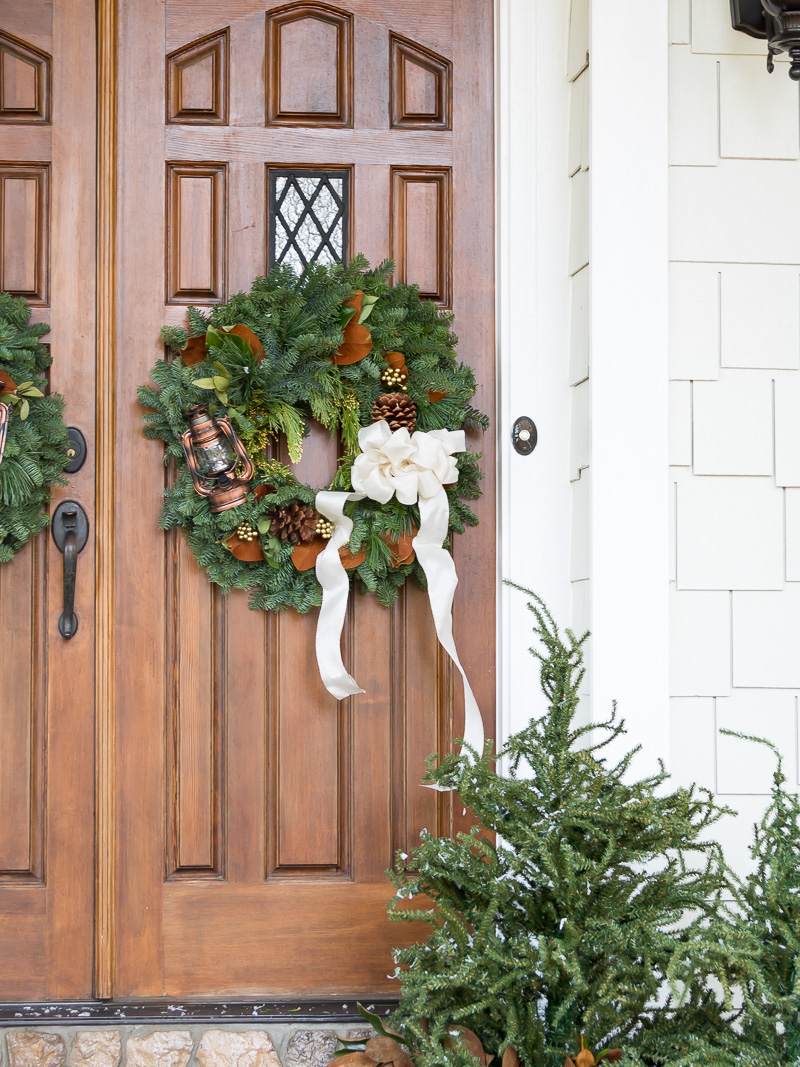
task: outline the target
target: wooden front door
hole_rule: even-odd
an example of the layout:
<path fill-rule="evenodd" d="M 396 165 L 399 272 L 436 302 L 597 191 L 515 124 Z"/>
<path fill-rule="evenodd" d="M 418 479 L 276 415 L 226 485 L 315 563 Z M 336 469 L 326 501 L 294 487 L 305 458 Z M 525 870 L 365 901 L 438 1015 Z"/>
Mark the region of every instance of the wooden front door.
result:
<path fill-rule="evenodd" d="M 94 626 L 93 537 L 78 558 L 76 605 L 81 624 L 70 642 L 60 637 L 56 625 L 62 608 L 62 558 L 46 532 L 9 562 L 0 567 L 0 1000 L 72 998 L 89 995 L 92 986 L 94 861 Z M 51 323 L 51 332 L 43 337 L 53 356 L 49 385 L 68 398 L 66 420 L 83 430 L 93 456 L 95 407 L 95 0 L 31 0 L 0 5 L 0 287 L 25 297 L 33 306 L 33 319 Z M 94 529 L 94 464 L 88 461 L 67 488 L 56 491 L 53 505 L 68 497 L 82 504 Z"/>
<path fill-rule="evenodd" d="M 390 887 L 384 873 L 398 848 L 410 852 L 422 827 L 449 833 L 464 821 L 451 798 L 420 787 L 426 754 L 447 748 L 461 729 L 461 696 L 447 657 L 438 649 L 426 596 L 409 587 L 392 610 L 353 596 L 346 635 L 347 664 L 367 693 L 337 704 L 319 682 L 314 653 L 315 617 L 251 612 L 244 593 L 221 597 L 194 563 L 182 537 L 156 527 L 166 472 L 159 444 L 143 438 L 136 389 L 160 354 L 159 327 L 184 323 L 186 306 L 219 303 L 266 271 L 275 230 L 268 191 L 279 172 L 342 173 L 350 190 L 348 251 L 397 260 L 397 276 L 455 313 L 461 357 L 476 367 L 479 408 L 494 411 L 493 305 L 492 4 L 489 0 L 354 0 L 338 5 L 267 0 L 118 0 L 116 214 L 101 216 L 108 240 L 100 249 L 99 316 L 116 329 L 115 360 L 97 359 L 115 377 L 99 390 L 97 426 L 113 430 L 98 458 L 98 688 L 96 738 L 93 732 L 91 618 L 70 647 L 50 636 L 49 704 L 0 705 L 0 714 L 30 725 L 17 743 L 36 754 L 30 780 L 43 796 L 36 769 L 49 740 L 47 775 L 68 779 L 43 852 L 48 862 L 0 888 L 0 949 L 17 914 L 48 914 L 44 901 L 60 893 L 52 919 L 41 919 L 28 975 L 12 986 L 0 972 L 0 999 L 89 995 L 92 965 L 91 890 L 96 875 L 94 994 L 118 999 L 392 993 L 390 948 L 405 931 L 385 919 Z M 480 527 L 457 539 L 456 640 L 492 736 L 494 719 L 494 464 L 491 440 L 485 440 Z M 53 346 L 86 310 L 94 262 L 60 263 L 51 247 Z M 54 634 L 60 560 L 44 542 L 2 584 L 4 606 L 9 579 L 30 591 L 47 633 Z M 95 361 L 91 336 L 84 350 L 56 351 L 57 384 L 91 423 Z M 60 115 L 81 113 L 60 149 L 92 187 L 93 108 L 71 98 Z M 304 480 L 323 487 L 335 471 L 336 445 L 315 431 L 298 472 Z M 61 67 L 63 84 L 77 96 L 92 79 L 93 45 Z M 78 221 L 56 213 L 58 109 L 53 110 L 53 226 L 70 233 Z M 48 613 L 36 573 L 48 549 Z M 95 787 L 98 847 L 93 872 L 91 811 Z M 57 979 L 57 953 L 70 962 L 70 983 Z M 39 159 L 21 142 L 19 161 Z M 102 165 L 99 203 L 108 204 Z M 74 839 L 58 836 L 68 821 Z M 59 67 L 54 30 L 54 80 Z"/>

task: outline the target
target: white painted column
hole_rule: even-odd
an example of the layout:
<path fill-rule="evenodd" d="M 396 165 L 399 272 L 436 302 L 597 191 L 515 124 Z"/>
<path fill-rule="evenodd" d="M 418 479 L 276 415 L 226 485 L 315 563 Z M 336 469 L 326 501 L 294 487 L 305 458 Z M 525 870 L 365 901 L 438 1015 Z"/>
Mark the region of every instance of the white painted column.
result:
<path fill-rule="evenodd" d="M 668 504 L 668 0 L 650 0 L 622 13 L 617 0 L 592 0 L 591 54 L 592 132 L 591 185 L 591 253 L 592 275 L 591 328 L 591 535 L 593 718 L 601 719 L 615 698 L 631 732 L 628 740 L 643 744 L 648 768 L 668 755 L 668 673 L 669 651 L 668 596 L 669 509 Z"/>

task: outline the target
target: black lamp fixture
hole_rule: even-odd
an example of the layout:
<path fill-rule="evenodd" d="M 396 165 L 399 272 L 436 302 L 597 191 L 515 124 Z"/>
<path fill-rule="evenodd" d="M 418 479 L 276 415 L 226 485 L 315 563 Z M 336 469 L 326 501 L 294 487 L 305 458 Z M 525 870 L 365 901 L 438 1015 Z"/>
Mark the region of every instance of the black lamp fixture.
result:
<path fill-rule="evenodd" d="M 731 0 L 732 23 L 734 28 L 755 38 L 764 39 L 768 42 L 767 69 L 771 74 L 774 69 L 774 56 L 781 52 L 787 52 L 791 60 L 789 75 L 794 81 L 800 81 L 800 0 Z"/>

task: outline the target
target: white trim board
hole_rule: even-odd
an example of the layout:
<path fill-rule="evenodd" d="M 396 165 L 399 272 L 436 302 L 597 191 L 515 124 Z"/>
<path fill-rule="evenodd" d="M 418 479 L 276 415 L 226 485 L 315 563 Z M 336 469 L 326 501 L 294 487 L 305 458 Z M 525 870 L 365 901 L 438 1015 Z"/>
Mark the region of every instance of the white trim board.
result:
<path fill-rule="evenodd" d="M 570 398 L 568 386 L 570 291 L 567 269 L 570 193 L 567 171 L 569 123 L 569 86 L 565 76 L 568 4 L 520 0 L 496 0 L 496 103 L 497 301 L 499 468 L 498 532 L 500 575 L 532 589 L 545 599 L 557 620 L 570 624 L 569 541 L 571 497 L 568 475 Z M 539 689 L 537 664 L 530 655 L 532 617 L 522 594 L 500 585 L 498 611 L 499 736 L 503 738 L 546 709 Z M 537 425 L 540 443 L 530 457 L 517 456 L 510 444 L 511 425 L 519 415 L 529 415 Z"/>
<path fill-rule="evenodd" d="M 668 463 L 668 4 L 638 4 L 636 19 L 620 20 L 617 0 L 593 0 L 591 43 L 591 247 L 593 287 L 590 317 L 591 355 L 592 488 L 590 501 L 593 658 L 592 693 L 595 719 L 602 717 L 612 699 L 617 699 L 633 740 L 643 744 L 648 763 L 669 754 Z"/>
<path fill-rule="evenodd" d="M 591 204 L 590 249 L 592 278 L 590 403 L 591 437 L 590 556 L 592 656 L 589 684 L 594 718 L 603 718 L 614 698 L 629 725 L 629 742 L 643 743 L 648 767 L 669 752 L 668 505 L 667 218 L 668 194 L 667 4 L 644 5 L 630 25 L 620 23 L 613 0 L 592 0 L 591 52 Z M 496 0 L 497 204 L 497 293 L 499 469 L 498 532 L 500 574 L 542 594 L 560 624 L 571 622 L 570 545 L 571 534 L 569 341 L 570 291 L 567 259 L 570 233 L 568 31 L 571 5 L 540 0 Z M 535 663 L 529 655 L 530 621 L 522 595 L 501 586 L 498 596 L 499 736 L 504 737 L 544 710 Z M 521 413 L 534 418 L 540 441 L 532 457 L 518 457 L 509 444 L 512 423 Z M 573 2 L 574 17 L 586 19 L 589 5 Z"/>

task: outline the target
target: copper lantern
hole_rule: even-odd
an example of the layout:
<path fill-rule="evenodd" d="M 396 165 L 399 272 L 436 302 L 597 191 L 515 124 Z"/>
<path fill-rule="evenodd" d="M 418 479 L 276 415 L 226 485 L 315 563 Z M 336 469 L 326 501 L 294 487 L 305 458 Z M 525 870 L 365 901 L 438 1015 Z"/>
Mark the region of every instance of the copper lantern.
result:
<path fill-rule="evenodd" d="M 255 468 L 244 447 L 233 429 L 229 417 L 212 418 L 204 405 L 195 405 L 187 412 L 190 428 L 181 435 L 181 442 L 195 489 L 198 494 L 208 498 L 211 511 L 217 514 L 243 504 L 246 500 Z"/>
<path fill-rule="evenodd" d="M 2 462 L 6 442 L 8 426 L 11 410 L 10 404 L 0 403 L 0 462 Z"/>

